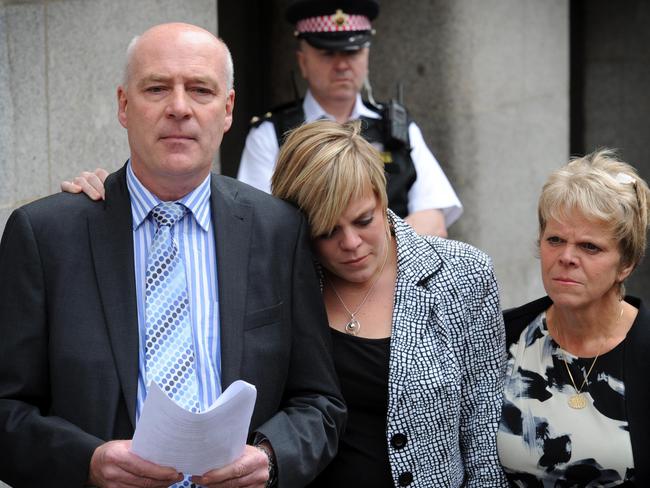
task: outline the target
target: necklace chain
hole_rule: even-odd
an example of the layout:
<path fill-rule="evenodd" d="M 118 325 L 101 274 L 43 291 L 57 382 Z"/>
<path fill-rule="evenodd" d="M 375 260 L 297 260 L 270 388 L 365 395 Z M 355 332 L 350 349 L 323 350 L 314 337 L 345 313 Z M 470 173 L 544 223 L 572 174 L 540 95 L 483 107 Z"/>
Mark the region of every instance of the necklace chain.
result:
<path fill-rule="evenodd" d="M 603 349 L 608 337 L 604 337 L 597 354 L 596 354 L 587 373 L 583 375 L 583 381 L 579 389 L 577 386 L 570 369 L 566 360 L 566 355 L 562 353 L 562 359 L 566 369 L 575 392 L 575 394 L 570 396 L 568 400 L 568 403 L 571 408 L 577 409 L 581 409 L 585 408 L 587 403 L 582 392 L 583 389 L 586 385 L 589 377 Z M 621 304 L 620 312 L 615 323 L 615 327 L 617 326 L 623 314 L 623 305 Z M 559 337 L 560 328 L 555 327 Z"/>
<path fill-rule="evenodd" d="M 361 324 L 356 317 L 359 312 L 372 293 L 383 271 L 388 259 L 389 248 L 388 243 L 388 238 L 386 238 L 386 251 L 384 260 L 377 274 L 368 291 L 361 302 L 357 307 L 355 311 L 351 312 L 341 297 L 333 283 L 328 277 L 327 280 L 339 301 L 342 305 L 347 313 L 350 317 L 350 320 L 344 325 L 344 331 L 348 334 L 357 336 L 361 328 Z"/>
<path fill-rule="evenodd" d="M 583 378 L 583 381 L 579 389 L 577 387 L 573 377 L 567 362 L 564 354 L 562 358 L 574 389 L 578 395 L 582 393 L 582 390 L 586 384 L 589 376 L 590 375 L 603 347 L 600 347 L 598 354 L 594 358 L 590 367 L 586 374 Z"/>

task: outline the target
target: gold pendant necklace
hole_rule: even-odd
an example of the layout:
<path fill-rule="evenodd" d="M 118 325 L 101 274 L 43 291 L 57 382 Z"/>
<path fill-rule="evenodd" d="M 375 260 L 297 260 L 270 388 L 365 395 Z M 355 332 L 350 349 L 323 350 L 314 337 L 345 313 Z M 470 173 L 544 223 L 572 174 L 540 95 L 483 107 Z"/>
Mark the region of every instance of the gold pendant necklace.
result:
<path fill-rule="evenodd" d="M 586 384 L 589 376 L 600 354 L 600 350 L 599 352 L 595 357 L 586 375 L 584 375 L 583 383 L 581 384 L 580 388 L 577 388 L 564 354 L 562 358 L 571 381 L 573 387 L 576 393 L 570 396 L 568 400 L 568 404 L 571 408 L 576 409 L 582 409 L 586 407 L 587 403 L 585 396 L 582 392 L 582 390 Z"/>
<path fill-rule="evenodd" d="M 344 332 L 350 335 L 357 336 L 361 328 L 361 324 L 356 316 L 364 305 L 374 289 L 383 271 L 387 261 L 389 249 L 388 248 L 388 237 L 386 240 L 386 251 L 384 260 L 380 269 L 370 288 L 359 305 L 354 312 L 350 311 L 342 299 L 331 280 L 326 276 L 327 280 L 339 301 L 342 305 L 350 317 L 350 319 L 344 326 Z"/>
<path fill-rule="evenodd" d="M 574 409 L 584 409 L 587 405 L 587 400 L 584 393 L 582 391 L 585 386 L 598 358 L 602 351 L 607 338 L 604 338 L 597 354 L 594 358 L 589 369 L 583 378 L 583 381 L 580 388 L 577 387 L 569 367 L 564 352 L 561 356 L 575 392 L 572 396 L 571 394 L 567 402 L 570 407 Z M 615 329 L 618 324 L 623 314 L 623 305 L 621 305 L 620 313 L 615 323 Z"/>

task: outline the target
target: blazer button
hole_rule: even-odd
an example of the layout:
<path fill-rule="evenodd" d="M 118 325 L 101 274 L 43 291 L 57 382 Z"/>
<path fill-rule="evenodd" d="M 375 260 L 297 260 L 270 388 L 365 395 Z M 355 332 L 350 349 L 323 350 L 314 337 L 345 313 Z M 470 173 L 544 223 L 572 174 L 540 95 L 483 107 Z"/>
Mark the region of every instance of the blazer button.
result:
<path fill-rule="evenodd" d="M 404 472 L 400 474 L 398 478 L 398 482 L 399 486 L 406 486 L 410 485 L 413 481 L 413 476 L 411 472 Z"/>
<path fill-rule="evenodd" d="M 404 448 L 407 442 L 407 438 L 405 434 L 401 433 L 396 433 L 398 434 L 393 435 L 391 439 L 391 443 L 392 447 L 399 450 L 400 449 Z"/>

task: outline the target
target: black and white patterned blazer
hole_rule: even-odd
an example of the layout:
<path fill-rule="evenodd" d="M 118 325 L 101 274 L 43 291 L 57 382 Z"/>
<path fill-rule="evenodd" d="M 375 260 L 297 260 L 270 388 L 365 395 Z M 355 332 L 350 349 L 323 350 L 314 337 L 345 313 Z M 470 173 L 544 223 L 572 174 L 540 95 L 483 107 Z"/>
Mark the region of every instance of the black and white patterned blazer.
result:
<path fill-rule="evenodd" d="M 425 487 L 493 487 L 508 486 L 497 457 L 496 436 L 500 416 L 505 358 L 504 328 L 499 302 L 498 289 L 490 259 L 486 254 L 467 244 L 435 237 L 420 237 L 402 220 L 389 211 L 389 217 L 396 236 L 398 268 L 394 302 L 389 374 L 389 397 L 387 434 L 392 475 L 396 486 Z"/>

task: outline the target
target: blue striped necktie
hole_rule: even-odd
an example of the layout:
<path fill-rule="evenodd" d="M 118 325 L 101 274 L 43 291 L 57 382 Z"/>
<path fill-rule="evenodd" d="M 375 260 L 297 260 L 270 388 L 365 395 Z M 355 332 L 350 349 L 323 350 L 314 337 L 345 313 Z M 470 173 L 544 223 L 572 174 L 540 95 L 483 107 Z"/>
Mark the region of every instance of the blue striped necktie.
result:
<path fill-rule="evenodd" d="M 176 243 L 172 235 L 172 227 L 187 213 L 187 208 L 180 203 L 170 202 L 163 202 L 152 209 L 151 214 L 157 226 L 147 260 L 145 306 L 146 338 L 146 376 L 147 386 L 152 381 L 156 382 L 166 394 L 184 408 L 193 412 L 199 412 L 198 389 L 198 382 L 195 368 L 189 304 L 185 268 Z"/>

